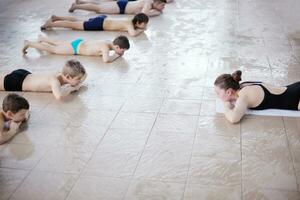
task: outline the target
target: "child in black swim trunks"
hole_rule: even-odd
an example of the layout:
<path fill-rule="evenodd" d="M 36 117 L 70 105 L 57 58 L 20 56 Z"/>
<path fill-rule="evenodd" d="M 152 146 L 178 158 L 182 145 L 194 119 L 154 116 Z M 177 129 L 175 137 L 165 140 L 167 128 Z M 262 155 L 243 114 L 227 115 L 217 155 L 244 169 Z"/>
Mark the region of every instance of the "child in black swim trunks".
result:
<path fill-rule="evenodd" d="M 12 138 L 18 131 L 19 127 L 22 123 L 27 121 L 29 117 L 29 104 L 27 100 L 23 97 L 17 94 L 8 94 L 4 99 L 2 105 L 2 110 L 0 114 L 0 125 L 1 129 L 0 134 L 0 144 L 2 144 L 6 142 Z"/>
<path fill-rule="evenodd" d="M 95 31 L 126 31 L 132 36 L 137 36 L 145 31 L 149 20 L 148 16 L 142 13 L 135 15 L 131 20 L 130 18 L 122 19 L 110 18 L 105 15 L 101 15 L 95 18 L 91 18 L 86 21 L 81 20 L 74 17 L 61 17 L 53 15 L 40 29 L 45 30 L 49 28 L 56 27 L 68 28 L 76 30 Z"/>
<path fill-rule="evenodd" d="M 37 73 L 32 74 L 28 71 L 24 69 L 19 69 L 7 74 L 0 75 L 0 90 L 11 91 L 20 91 L 43 92 L 52 92 L 56 99 L 61 99 L 67 96 L 71 93 L 80 89 L 81 83 L 85 80 L 86 76 L 86 72 L 84 68 L 81 63 L 75 60 L 68 60 L 64 66 L 61 72 Z"/>

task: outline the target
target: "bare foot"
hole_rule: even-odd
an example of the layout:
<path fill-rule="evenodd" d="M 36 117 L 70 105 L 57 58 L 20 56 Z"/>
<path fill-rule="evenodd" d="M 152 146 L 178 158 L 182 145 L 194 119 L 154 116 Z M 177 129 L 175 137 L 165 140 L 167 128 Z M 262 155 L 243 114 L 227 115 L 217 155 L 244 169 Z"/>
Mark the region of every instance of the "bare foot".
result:
<path fill-rule="evenodd" d="M 49 25 L 52 21 L 52 19 L 50 19 L 46 21 L 44 25 L 41 26 L 41 30 L 45 30 L 50 27 L 49 26 Z"/>
<path fill-rule="evenodd" d="M 71 8 L 69 10 L 70 13 L 74 12 L 76 4 L 77 3 L 73 3 L 71 6 Z"/>
<path fill-rule="evenodd" d="M 26 40 L 25 39 L 24 44 L 22 51 L 24 55 L 28 53 L 27 52 L 26 50 L 29 48 L 29 42 L 30 41 Z"/>
<path fill-rule="evenodd" d="M 52 15 L 51 18 L 52 23 L 53 22 L 61 20 L 60 17 L 56 16 L 57 15 Z"/>

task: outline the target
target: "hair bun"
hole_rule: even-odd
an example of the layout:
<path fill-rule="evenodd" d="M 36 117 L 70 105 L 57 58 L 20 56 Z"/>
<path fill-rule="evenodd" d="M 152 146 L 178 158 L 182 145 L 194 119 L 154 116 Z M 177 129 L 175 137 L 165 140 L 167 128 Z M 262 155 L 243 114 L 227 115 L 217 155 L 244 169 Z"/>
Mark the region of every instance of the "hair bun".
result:
<path fill-rule="evenodd" d="M 236 71 L 231 75 L 234 81 L 235 81 L 239 83 L 242 79 L 241 80 L 242 71 L 238 70 Z"/>

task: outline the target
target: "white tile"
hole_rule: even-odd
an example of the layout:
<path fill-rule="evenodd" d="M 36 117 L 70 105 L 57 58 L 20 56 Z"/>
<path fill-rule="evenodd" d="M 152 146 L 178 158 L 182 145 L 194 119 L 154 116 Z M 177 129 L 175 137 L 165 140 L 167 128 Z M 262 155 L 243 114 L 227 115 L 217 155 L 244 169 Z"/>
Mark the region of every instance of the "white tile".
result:
<path fill-rule="evenodd" d="M 79 200 L 83 199 L 96 200 L 107 200 L 105 199 L 117 200 L 121 199 L 125 196 L 126 192 L 127 189 L 129 185 L 129 181 L 125 179 L 111 178 L 106 178 L 88 177 L 82 176 L 78 181 L 73 189 L 67 199 L 70 200 Z"/>
<path fill-rule="evenodd" d="M 57 173 L 41 172 L 34 172 L 33 170 L 25 180 L 13 195 L 11 199 L 17 200 L 18 199 L 26 200 L 51 199 L 65 199 L 78 178 L 76 175 L 68 174 Z"/>

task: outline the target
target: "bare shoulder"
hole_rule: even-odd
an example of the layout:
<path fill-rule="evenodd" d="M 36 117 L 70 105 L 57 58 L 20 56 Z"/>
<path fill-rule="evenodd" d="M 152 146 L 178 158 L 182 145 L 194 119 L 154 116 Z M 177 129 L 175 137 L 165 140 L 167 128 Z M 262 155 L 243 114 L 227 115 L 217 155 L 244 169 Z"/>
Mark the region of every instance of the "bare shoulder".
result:
<path fill-rule="evenodd" d="M 98 44 L 103 44 L 101 45 L 105 48 L 108 48 L 109 50 L 110 45 L 112 42 L 108 40 L 104 41 L 100 41 L 102 42 Z"/>
<path fill-rule="evenodd" d="M 55 84 L 60 84 L 58 77 L 59 75 L 55 73 L 49 73 L 48 76 L 48 80 L 50 85 Z"/>
<path fill-rule="evenodd" d="M 144 0 L 144 5 L 145 3 L 148 4 L 152 4 L 153 2 L 153 0 Z"/>
<path fill-rule="evenodd" d="M 247 100 L 250 96 L 251 98 L 251 94 L 253 94 L 256 90 L 257 92 L 257 88 L 252 86 L 246 86 L 248 87 L 243 87 L 239 92 L 238 94 L 240 99 Z"/>
<path fill-rule="evenodd" d="M 249 85 L 244 87 L 240 90 L 239 95 L 246 95 L 253 94 L 253 92 L 257 92 L 261 90 L 261 87 L 257 85 Z"/>

